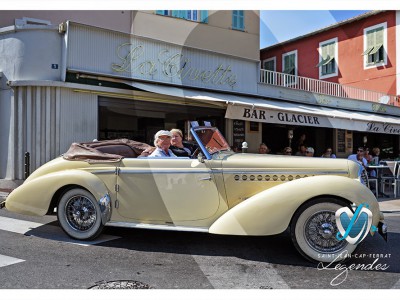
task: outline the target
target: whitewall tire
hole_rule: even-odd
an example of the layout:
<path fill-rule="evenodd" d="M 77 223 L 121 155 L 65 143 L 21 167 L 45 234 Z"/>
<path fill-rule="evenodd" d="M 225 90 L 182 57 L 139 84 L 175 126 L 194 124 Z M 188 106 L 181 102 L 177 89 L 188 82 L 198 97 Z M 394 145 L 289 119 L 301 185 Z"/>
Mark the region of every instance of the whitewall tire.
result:
<path fill-rule="evenodd" d="M 307 259 L 314 262 L 338 262 L 350 257 L 351 253 L 356 249 L 356 245 L 349 244 L 346 240 L 339 240 L 335 237 L 338 231 L 335 216 L 336 211 L 342 207 L 347 206 L 345 202 L 332 198 L 319 198 L 311 201 L 305 204 L 298 209 L 293 217 L 290 230 L 293 243 L 297 250 Z"/>
<path fill-rule="evenodd" d="M 101 213 L 99 205 L 93 195 L 85 189 L 75 188 L 64 193 L 59 202 L 57 209 L 57 215 L 61 228 L 71 237 L 78 240 L 90 240 L 96 238 L 101 232 L 104 226 L 101 220 Z"/>

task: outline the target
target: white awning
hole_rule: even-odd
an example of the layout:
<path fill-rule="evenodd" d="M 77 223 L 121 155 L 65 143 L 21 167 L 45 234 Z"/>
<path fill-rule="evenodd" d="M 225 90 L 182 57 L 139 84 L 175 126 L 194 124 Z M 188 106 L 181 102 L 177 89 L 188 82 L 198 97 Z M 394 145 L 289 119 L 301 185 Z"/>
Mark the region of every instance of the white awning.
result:
<path fill-rule="evenodd" d="M 281 101 L 264 99 L 263 98 L 240 96 L 183 88 L 152 84 L 132 82 L 125 82 L 128 84 L 139 89 L 151 92 L 200 101 L 214 101 L 223 102 L 227 105 L 226 118 L 258 122 L 278 124 L 288 124 L 296 126 L 308 126 L 342 129 L 376 133 L 400 134 L 400 118 L 375 114 L 364 112 L 357 112 L 346 110 Z"/>

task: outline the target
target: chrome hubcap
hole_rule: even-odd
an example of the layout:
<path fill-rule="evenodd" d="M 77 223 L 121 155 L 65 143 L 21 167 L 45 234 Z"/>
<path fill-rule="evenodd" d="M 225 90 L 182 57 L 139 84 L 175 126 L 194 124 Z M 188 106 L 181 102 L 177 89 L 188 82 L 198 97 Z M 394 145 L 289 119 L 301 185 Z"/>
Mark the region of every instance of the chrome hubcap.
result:
<path fill-rule="evenodd" d="M 304 231 L 306 240 L 310 247 L 319 252 L 326 253 L 333 253 L 338 251 L 346 247 L 347 242 L 344 240 L 339 241 L 336 237 L 338 230 L 336 223 L 335 214 L 333 211 L 319 211 L 312 215 L 307 221 L 305 225 Z"/>
<path fill-rule="evenodd" d="M 75 230 L 80 231 L 86 231 L 92 228 L 96 221 L 96 211 L 95 207 L 90 200 L 86 197 L 81 195 L 76 196 L 72 197 L 67 201 L 65 208 L 66 216 L 68 224 Z"/>

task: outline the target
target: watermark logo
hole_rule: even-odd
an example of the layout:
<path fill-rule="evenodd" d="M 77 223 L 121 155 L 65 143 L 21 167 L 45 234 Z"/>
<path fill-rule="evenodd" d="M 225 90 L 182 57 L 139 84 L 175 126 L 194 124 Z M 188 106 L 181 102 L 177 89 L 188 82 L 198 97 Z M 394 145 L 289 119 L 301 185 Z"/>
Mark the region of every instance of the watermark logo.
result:
<path fill-rule="evenodd" d="M 355 245 L 361 242 L 367 235 L 370 230 L 377 231 L 376 227 L 372 225 L 372 212 L 368 209 L 369 207 L 367 203 L 363 203 L 359 205 L 354 213 L 348 207 L 344 207 L 337 210 L 335 215 L 336 221 L 337 226 L 339 231 L 335 237 L 339 240 L 345 239 L 349 243 Z"/>

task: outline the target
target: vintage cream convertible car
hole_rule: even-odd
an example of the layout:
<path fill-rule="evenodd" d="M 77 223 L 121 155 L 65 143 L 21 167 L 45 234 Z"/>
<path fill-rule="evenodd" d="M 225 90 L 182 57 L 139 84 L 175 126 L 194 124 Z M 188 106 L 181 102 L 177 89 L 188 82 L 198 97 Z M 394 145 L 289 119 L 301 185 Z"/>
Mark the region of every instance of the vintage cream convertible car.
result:
<path fill-rule="evenodd" d="M 219 130 L 207 124 L 201 127 L 196 122 L 192 125 L 191 133 L 199 145 L 197 158 L 145 158 L 137 157 L 147 145 L 127 141 L 74 144 L 66 154 L 49 162 L 38 169 L 19 187 L 10 194 L 5 203 L 7 210 L 23 214 L 41 216 L 52 213 L 56 210 L 60 226 L 71 237 L 79 240 L 94 239 L 101 233 L 104 225 L 165 230 L 188 231 L 227 235 L 255 235 L 260 236 L 280 234 L 289 228 L 294 245 L 303 256 L 312 261 L 331 261 L 345 251 L 350 255 L 357 246 L 335 237 L 338 231 L 334 213 L 341 207 L 367 203 L 372 213 L 372 225 L 382 227 L 383 215 L 379 210 L 378 202 L 369 188 L 361 183 L 361 167 L 350 160 L 264 155 L 232 152 Z M 116 149 L 127 152 L 118 155 Z"/>

